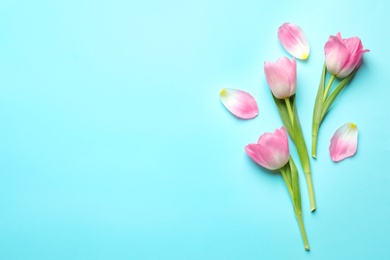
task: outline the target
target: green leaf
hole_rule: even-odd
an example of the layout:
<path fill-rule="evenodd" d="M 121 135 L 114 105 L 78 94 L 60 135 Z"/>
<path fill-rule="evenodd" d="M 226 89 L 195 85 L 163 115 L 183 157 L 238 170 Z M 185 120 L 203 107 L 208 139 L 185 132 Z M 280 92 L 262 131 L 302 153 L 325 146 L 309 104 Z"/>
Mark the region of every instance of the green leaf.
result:
<path fill-rule="evenodd" d="M 294 162 L 292 158 L 290 157 L 289 163 L 291 174 L 291 181 L 292 179 L 291 185 L 293 193 L 293 197 L 294 209 L 297 214 L 301 214 L 302 213 L 301 198 L 299 183 L 299 178 L 298 171 Z"/>
<path fill-rule="evenodd" d="M 343 79 L 340 83 L 329 96 L 324 103 L 322 109 L 319 122 L 321 123 L 324 118 L 326 115 L 330 107 L 338 95 L 341 91 L 350 81 L 356 72 L 356 68 L 349 76 Z"/>
<path fill-rule="evenodd" d="M 323 107 L 323 103 L 324 97 L 323 99 L 325 85 L 326 65 L 324 64 L 319 85 L 317 94 L 314 108 L 313 113 L 312 130 L 314 131 L 316 124 L 320 124 L 322 108 Z"/>
<path fill-rule="evenodd" d="M 293 130 L 289 116 L 287 108 L 285 101 L 277 98 L 271 92 L 272 96 L 277 107 L 283 123 L 291 139 L 294 141 L 294 137 Z M 290 98 L 291 100 L 291 97 Z"/>
<path fill-rule="evenodd" d="M 282 176 L 285 182 L 287 187 L 295 210 L 294 200 L 293 198 L 294 196 L 294 195 L 292 187 L 292 183 L 291 170 L 289 164 L 289 162 L 287 162 L 286 165 L 281 168 L 280 169 Z"/>
<path fill-rule="evenodd" d="M 310 173 L 310 161 L 307 148 L 306 145 L 303 134 L 298 115 L 297 110 L 295 97 L 294 97 L 292 105 L 293 106 L 294 120 L 294 124 L 295 126 L 293 130 L 294 136 L 294 142 L 297 148 L 298 153 L 303 169 L 306 174 Z"/>

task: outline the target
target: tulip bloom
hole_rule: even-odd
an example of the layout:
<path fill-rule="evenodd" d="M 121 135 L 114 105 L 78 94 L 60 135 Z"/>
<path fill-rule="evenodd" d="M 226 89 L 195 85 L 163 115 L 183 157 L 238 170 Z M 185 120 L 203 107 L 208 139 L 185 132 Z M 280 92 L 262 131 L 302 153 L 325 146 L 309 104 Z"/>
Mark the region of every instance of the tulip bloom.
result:
<path fill-rule="evenodd" d="M 295 94 L 296 90 L 296 60 L 293 58 L 291 62 L 287 57 L 282 57 L 275 62 L 277 63 L 267 62 L 264 63 L 264 70 L 267 82 L 274 96 L 279 99 L 285 99 Z"/>
<path fill-rule="evenodd" d="M 245 147 L 247 153 L 255 162 L 264 167 L 271 170 L 276 170 L 281 168 L 286 165 L 289 160 L 289 151 L 288 140 L 286 130 L 283 126 L 281 129 L 277 129 L 272 133 L 266 133 L 261 136 L 258 140 L 257 144 L 250 144 Z"/>
<path fill-rule="evenodd" d="M 329 150 L 330 151 L 330 155 L 333 161 L 336 162 L 340 161 L 355 154 L 357 149 L 358 134 L 358 130 L 357 126 L 353 123 L 347 123 L 340 127 L 336 131 L 331 139 Z"/>
<path fill-rule="evenodd" d="M 225 107 L 234 115 L 239 118 L 244 119 L 250 119 L 256 117 L 258 114 L 258 107 L 255 99 L 247 92 L 235 89 L 222 89 L 220 93 L 220 98 Z"/>
<path fill-rule="evenodd" d="M 279 169 L 286 184 L 292 200 L 295 213 L 301 233 L 305 249 L 310 251 L 310 248 L 303 221 L 302 214 L 301 197 L 300 193 L 298 172 L 294 162 L 290 156 L 289 153 L 288 139 L 285 127 L 281 127 L 281 129 L 277 129 L 272 133 L 266 133 L 260 136 L 256 144 L 250 144 L 245 147 L 247 154 L 258 164 L 270 170 L 277 170 Z"/>
<path fill-rule="evenodd" d="M 368 49 L 364 49 L 361 40 L 357 37 L 342 39 L 341 34 L 338 32 L 336 36 L 330 36 L 324 48 L 326 64 L 327 70 L 333 75 L 339 78 L 344 78 L 351 74 L 351 72 L 361 64 L 363 54 L 370 51 Z"/>
<path fill-rule="evenodd" d="M 342 39 L 340 33 L 335 36 L 330 36 L 324 47 L 325 53 L 325 64 L 322 71 L 320 82 L 313 112 L 312 131 L 312 155 L 315 159 L 317 156 L 317 143 L 319 128 L 329 109 L 341 91 L 350 81 L 356 72 L 362 61 L 362 57 L 364 53 L 369 52 L 369 50 L 363 48 L 361 41 L 358 37 L 354 37 L 345 39 Z M 331 90 L 336 77 L 341 78 L 342 79 L 338 85 Z M 326 76 L 328 70 L 331 75 L 327 85 L 326 82 Z"/>
<path fill-rule="evenodd" d="M 287 52 L 296 58 L 304 60 L 308 58 L 310 51 L 310 47 L 307 39 L 303 31 L 299 26 L 289 23 L 285 23 L 279 27 L 278 32 L 278 37 L 282 45 Z"/>

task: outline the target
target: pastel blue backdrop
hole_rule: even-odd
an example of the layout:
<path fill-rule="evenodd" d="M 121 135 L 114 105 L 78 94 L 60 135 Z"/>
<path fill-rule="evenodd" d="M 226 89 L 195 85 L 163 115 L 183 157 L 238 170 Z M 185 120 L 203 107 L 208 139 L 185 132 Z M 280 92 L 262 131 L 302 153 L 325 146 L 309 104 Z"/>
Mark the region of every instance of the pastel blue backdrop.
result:
<path fill-rule="evenodd" d="M 178 1 L 73 0 L 63 1 L 35 0 L 2 0 L 0 6 L 0 259 L 390 259 L 390 177 L 387 165 L 390 159 L 389 124 L 389 37 L 387 28 L 390 23 L 389 4 L 385 1 L 233 1 Z M 305 223 L 312 250 L 305 253 L 288 193 L 281 176 L 267 172 L 253 163 L 244 152 L 244 145 L 256 141 L 260 134 L 282 126 L 263 75 L 263 63 L 288 55 L 277 40 L 277 28 L 285 22 L 291 22 L 303 27 L 312 47 L 308 61 L 298 61 L 298 109 L 306 140 L 310 144 L 312 110 L 324 59 L 323 47 L 329 36 L 341 32 L 344 37 L 359 36 L 370 52 L 364 55 L 364 62 L 352 82 L 342 92 L 322 125 L 319 138 L 318 160 L 311 160 L 318 210 L 310 214 L 304 178 L 300 179 Z M 254 120 L 242 121 L 229 114 L 219 100 L 219 90 L 224 87 L 237 88 L 251 92 L 258 102 L 260 113 Z M 331 161 L 328 152 L 329 140 L 337 128 L 347 122 L 357 123 L 359 130 L 359 147 L 355 156 L 336 164 Z M 293 157 L 298 158 L 295 150 L 291 148 Z"/>

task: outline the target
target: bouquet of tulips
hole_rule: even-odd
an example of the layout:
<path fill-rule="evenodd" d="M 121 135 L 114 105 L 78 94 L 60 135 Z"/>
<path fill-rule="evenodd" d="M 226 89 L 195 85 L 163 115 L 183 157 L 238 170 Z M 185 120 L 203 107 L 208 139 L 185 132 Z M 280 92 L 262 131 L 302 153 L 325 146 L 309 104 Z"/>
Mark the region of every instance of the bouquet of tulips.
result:
<path fill-rule="evenodd" d="M 249 157 L 258 164 L 270 170 L 279 170 L 285 182 L 292 201 L 295 214 L 297 219 L 305 249 L 310 250 L 309 244 L 302 217 L 301 195 L 299 185 L 299 175 L 295 164 L 290 155 L 287 134 L 287 132 L 296 147 L 304 173 L 308 189 L 310 205 L 310 210 L 314 211 L 316 207 L 310 164 L 310 160 L 298 115 L 296 102 L 297 76 L 297 66 L 296 59 L 305 59 L 309 57 L 310 49 L 307 38 L 301 28 L 290 23 L 285 23 L 279 28 L 278 37 L 284 49 L 294 57 L 290 60 L 286 57 L 279 58 L 276 62 L 264 62 L 265 77 L 283 123 L 284 127 L 277 129 L 272 133 L 266 133 L 261 135 L 257 143 L 246 145 L 245 150 Z M 330 107 L 340 92 L 350 81 L 361 64 L 363 54 L 369 51 L 364 49 L 359 38 L 355 37 L 343 39 L 339 33 L 335 36 L 330 36 L 325 45 L 325 63 L 322 73 L 313 113 L 312 132 L 312 156 L 316 158 L 317 141 L 319 128 Z M 253 96 L 244 91 L 236 89 L 221 89 L 220 98 L 225 107 L 238 118 L 245 119 L 250 119 L 258 116 L 258 106 Z M 346 123 L 337 130 L 331 139 L 329 149 L 332 160 L 336 162 L 342 160 L 355 154 L 357 147 L 357 138 L 358 134 L 357 127 L 354 123 Z M 327 72 L 331 74 L 328 84 L 324 86 Z M 340 79 L 339 84 L 331 91 L 336 78 Z"/>

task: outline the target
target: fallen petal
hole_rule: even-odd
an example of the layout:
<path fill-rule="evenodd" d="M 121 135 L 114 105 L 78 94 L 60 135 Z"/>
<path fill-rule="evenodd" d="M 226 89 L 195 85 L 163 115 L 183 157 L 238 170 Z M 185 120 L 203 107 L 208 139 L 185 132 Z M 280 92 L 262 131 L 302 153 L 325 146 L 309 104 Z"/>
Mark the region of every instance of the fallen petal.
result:
<path fill-rule="evenodd" d="M 247 92 L 235 89 L 227 89 L 225 88 L 220 91 L 220 97 L 221 101 L 226 108 L 234 115 L 239 118 L 244 119 L 252 119 L 258 115 L 258 107 L 255 99 Z"/>
<path fill-rule="evenodd" d="M 279 27 L 278 32 L 278 37 L 282 45 L 287 52 L 296 58 L 304 60 L 308 58 L 310 51 L 310 47 L 307 39 L 303 31 L 299 26 L 289 23 L 285 23 Z"/>
<path fill-rule="evenodd" d="M 355 154 L 357 149 L 358 135 L 358 130 L 357 126 L 353 123 L 347 123 L 337 129 L 330 141 L 330 148 L 329 146 L 330 155 L 333 161 L 336 162 L 340 161 Z"/>

